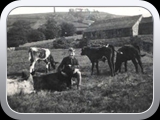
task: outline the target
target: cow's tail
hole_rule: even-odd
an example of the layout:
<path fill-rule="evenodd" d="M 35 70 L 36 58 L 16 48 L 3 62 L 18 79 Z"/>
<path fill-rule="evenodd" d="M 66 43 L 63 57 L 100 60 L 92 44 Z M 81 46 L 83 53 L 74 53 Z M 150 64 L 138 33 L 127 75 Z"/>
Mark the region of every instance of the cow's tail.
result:
<path fill-rule="evenodd" d="M 140 47 L 137 45 L 132 45 L 136 48 L 137 48 L 141 57 L 143 57 L 147 54 L 140 54 Z"/>
<path fill-rule="evenodd" d="M 114 51 L 116 51 L 114 47 L 114 46 L 107 44 L 107 46 L 109 46 L 112 50 L 112 61 L 114 61 L 114 57 L 115 57 Z"/>
<path fill-rule="evenodd" d="M 112 60 L 113 70 L 113 74 L 116 74 L 114 73 L 115 65 L 114 65 L 115 53 L 114 52 L 116 51 L 114 47 L 114 46 L 111 45 L 112 53 Z M 118 52 L 118 51 L 117 50 L 117 52 Z"/>
<path fill-rule="evenodd" d="M 113 45 L 111 45 L 107 44 L 106 47 L 110 47 L 111 49 L 111 53 L 112 51 L 111 56 L 112 66 L 113 68 L 112 69 L 113 71 L 110 72 L 113 72 L 114 75 L 114 59 L 115 55 L 114 53 L 115 51 L 118 52 L 120 51 L 116 51 Z"/>
<path fill-rule="evenodd" d="M 104 47 L 108 48 L 107 47 L 111 48 L 112 52 L 112 57 L 111 55 L 112 61 L 114 61 L 114 57 L 115 57 L 114 51 L 119 53 L 119 51 L 117 51 L 113 48 L 115 47 L 109 44 L 108 44 Z M 104 55 L 102 58 L 102 61 L 105 61 L 107 59 Z"/>

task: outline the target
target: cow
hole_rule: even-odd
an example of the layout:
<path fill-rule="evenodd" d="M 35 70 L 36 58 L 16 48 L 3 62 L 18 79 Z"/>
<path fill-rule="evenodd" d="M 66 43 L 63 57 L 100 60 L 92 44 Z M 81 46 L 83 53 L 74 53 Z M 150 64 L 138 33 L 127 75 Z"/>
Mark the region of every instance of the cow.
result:
<path fill-rule="evenodd" d="M 111 76 L 114 76 L 114 46 L 107 44 L 107 45 L 100 47 L 83 47 L 81 50 L 81 55 L 86 55 L 90 60 L 92 64 L 91 72 L 91 76 L 93 74 L 94 64 L 95 63 L 96 63 L 97 75 L 99 75 L 99 71 L 98 64 L 101 59 L 104 63 L 107 58 L 108 62 L 111 72 Z"/>
<path fill-rule="evenodd" d="M 50 72 L 50 64 L 54 70 L 56 66 L 56 64 L 59 62 L 55 62 L 53 56 L 51 54 L 50 50 L 45 48 L 31 47 L 30 47 L 28 51 L 29 55 L 30 67 L 30 73 L 34 74 L 35 71 L 34 66 L 35 68 L 35 64 L 38 60 L 38 62 L 40 61 L 44 61 L 46 64 L 46 74 L 49 70 Z"/>
<path fill-rule="evenodd" d="M 121 46 L 123 47 L 119 48 L 117 53 L 115 65 L 115 73 L 119 70 L 120 73 L 121 71 L 121 66 L 123 62 L 125 67 L 125 72 L 127 72 L 127 61 L 132 60 L 133 63 L 135 67 L 136 71 L 137 74 L 138 72 L 138 63 L 141 69 L 141 72 L 144 73 L 142 64 L 141 57 L 145 56 L 145 54 L 141 55 L 140 53 L 140 49 L 139 46 L 135 45 L 127 45 L 129 46 L 125 45 L 127 46 Z"/>
<path fill-rule="evenodd" d="M 72 87 L 71 81 L 71 77 L 73 73 L 74 69 L 72 67 L 68 66 L 66 66 L 64 70 L 63 68 L 63 73 L 62 71 L 58 71 L 54 73 L 49 73 L 41 75 L 39 75 L 33 74 L 35 75 L 30 74 L 30 81 L 32 81 L 34 87 L 34 91 L 36 92 L 40 90 L 44 90 L 57 91 L 62 91 L 67 89 L 71 89 Z M 77 86 L 79 85 L 78 83 Z"/>

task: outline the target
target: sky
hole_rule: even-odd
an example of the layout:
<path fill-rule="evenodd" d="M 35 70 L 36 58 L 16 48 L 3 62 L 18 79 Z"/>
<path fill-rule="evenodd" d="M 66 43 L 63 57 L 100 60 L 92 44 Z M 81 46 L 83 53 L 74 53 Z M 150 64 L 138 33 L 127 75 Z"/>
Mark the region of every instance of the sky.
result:
<path fill-rule="evenodd" d="M 81 8 L 85 10 L 86 8 L 90 10 L 88 11 L 94 11 L 105 12 L 117 15 L 138 15 L 142 14 L 144 17 L 148 17 L 152 15 L 150 13 L 147 9 L 140 7 L 55 7 L 55 11 L 58 12 L 68 12 L 70 8 L 71 9 Z M 53 7 L 20 7 L 13 9 L 10 13 L 9 15 L 22 14 L 27 14 L 42 13 L 52 12 L 54 11 Z"/>

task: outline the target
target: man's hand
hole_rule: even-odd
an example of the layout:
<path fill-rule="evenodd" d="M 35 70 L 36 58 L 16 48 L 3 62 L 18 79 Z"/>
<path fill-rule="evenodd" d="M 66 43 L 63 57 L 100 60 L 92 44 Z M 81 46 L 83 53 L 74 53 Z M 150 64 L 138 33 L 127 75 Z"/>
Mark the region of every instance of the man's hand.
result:
<path fill-rule="evenodd" d="M 61 71 L 61 74 L 65 76 L 67 76 L 67 74 L 65 72 Z"/>
<path fill-rule="evenodd" d="M 72 67 L 72 65 L 70 64 L 67 66 Z"/>

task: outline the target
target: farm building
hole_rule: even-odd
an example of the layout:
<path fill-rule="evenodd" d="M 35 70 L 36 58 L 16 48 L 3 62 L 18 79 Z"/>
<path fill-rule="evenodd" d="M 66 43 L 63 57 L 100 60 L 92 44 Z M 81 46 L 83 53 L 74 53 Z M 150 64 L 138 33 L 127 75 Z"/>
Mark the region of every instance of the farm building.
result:
<path fill-rule="evenodd" d="M 90 25 L 95 22 L 92 20 L 88 20 L 86 19 L 81 22 L 88 25 Z"/>
<path fill-rule="evenodd" d="M 151 17 L 145 17 L 147 18 L 142 18 L 142 19 L 139 25 L 139 34 L 142 35 L 149 34 L 153 34 L 153 18 Z"/>
<path fill-rule="evenodd" d="M 76 34 L 82 34 L 83 32 L 89 25 L 83 23 L 75 22 L 71 22 L 74 26 L 76 29 Z"/>
<path fill-rule="evenodd" d="M 138 35 L 138 32 L 139 24 L 142 18 L 142 15 L 138 15 L 136 16 L 131 16 L 116 18 L 106 20 L 96 21 L 92 24 L 84 31 L 83 36 L 84 38 L 91 39 L 95 39 L 99 38 L 101 39 L 110 38 L 123 37 L 134 36 Z"/>

